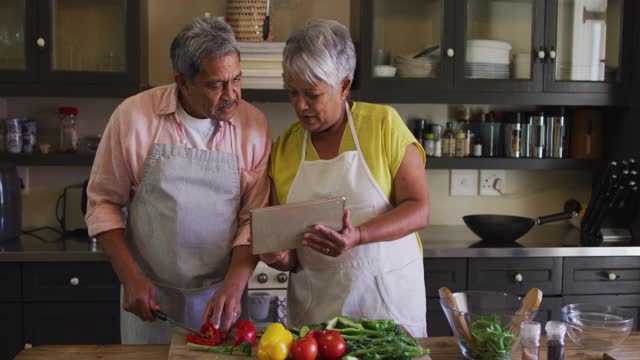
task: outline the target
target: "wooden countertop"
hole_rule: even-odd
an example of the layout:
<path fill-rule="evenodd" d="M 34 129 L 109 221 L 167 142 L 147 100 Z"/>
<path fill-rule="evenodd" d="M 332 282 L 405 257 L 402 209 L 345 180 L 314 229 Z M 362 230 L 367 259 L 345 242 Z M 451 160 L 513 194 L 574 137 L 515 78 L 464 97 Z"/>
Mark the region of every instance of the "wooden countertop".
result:
<path fill-rule="evenodd" d="M 22 351 L 15 360 L 104 360 L 137 360 L 168 359 L 169 345 L 49 345 L 35 347 Z M 422 345 L 430 348 L 432 360 L 459 360 L 463 358 L 454 337 L 433 337 L 421 340 Z M 626 360 L 638 359 L 640 351 L 640 332 L 634 332 L 623 343 L 613 351 L 606 352 L 612 356 L 604 359 Z M 565 360 L 603 360 L 603 351 L 585 351 L 580 349 L 567 338 L 566 343 Z M 543 339 L 540 351 L 540 359 L 546 359 L 546 343 Z M 512 360 L 521 360 L 520 353 L 513 355 Z"/>

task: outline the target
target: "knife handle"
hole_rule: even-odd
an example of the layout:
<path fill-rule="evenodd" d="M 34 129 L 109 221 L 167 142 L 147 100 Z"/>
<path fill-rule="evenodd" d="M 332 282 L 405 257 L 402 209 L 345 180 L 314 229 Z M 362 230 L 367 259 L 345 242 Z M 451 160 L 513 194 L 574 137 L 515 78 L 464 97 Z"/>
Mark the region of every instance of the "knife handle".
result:
<path fill-rule="evenodd" d="M 155 310 L 151 309 L 151 312 L 154 316 L 163 321 L 166 321 L 167 319 L 167 317 L 165 313 L 161 311 L 157 310 Z"/>

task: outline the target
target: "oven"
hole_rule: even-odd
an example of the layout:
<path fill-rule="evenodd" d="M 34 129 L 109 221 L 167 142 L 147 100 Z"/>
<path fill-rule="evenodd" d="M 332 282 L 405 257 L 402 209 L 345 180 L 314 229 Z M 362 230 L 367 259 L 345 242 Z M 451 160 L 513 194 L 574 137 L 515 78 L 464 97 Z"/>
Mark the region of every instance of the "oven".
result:
<path fill-rule="evenodd" d="M 260 261 L 248 282 L 247 289 L 247 312 L 249 320 L 253 322 L 258 327 L 264 327 L 270 323 L 275 322 L 280 322 L 287 326 L 287 287 L 289 276 L 288 272 L 283 272 L 272 268 Z"/>

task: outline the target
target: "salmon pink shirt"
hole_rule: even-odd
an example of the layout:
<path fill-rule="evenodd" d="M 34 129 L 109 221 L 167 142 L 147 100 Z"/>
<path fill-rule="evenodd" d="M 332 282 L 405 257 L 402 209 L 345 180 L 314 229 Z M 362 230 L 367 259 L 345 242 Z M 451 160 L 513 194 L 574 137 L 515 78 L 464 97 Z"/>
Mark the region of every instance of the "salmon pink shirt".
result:
<path fill-rule="evenodd" d="M 88 226 L 89 235 L 93 236 L 109 230 L 125 228 L 121 209 L 128 206 L 138 190 L 142 176 L 145 162 L 160 126 L 162 120 L 164 120 L 158 139 L 159 144 L 177 144 L 188 146 L 183 124 L 179 120 L 176 114 L 178 97 L 176 84 L 154 88 L 126 99 L 113 113 L 107 125 L 95 157 L 88 187 L 88 205 L 85 219 Z M 266 206 L 268 201 L 270 185 L 268 175 L 269 154 L 271 145 L 271 134 L 264 114 L 254 106 L 243 100 L 239 100 L 236 115 L 228 121 L 219 121 L 210 144 L 210 150 L 236 153 L 240 175 L 241 205 L 238 216 L 238 227 L 233 246 L 250 245 L 249 210 Z"/>

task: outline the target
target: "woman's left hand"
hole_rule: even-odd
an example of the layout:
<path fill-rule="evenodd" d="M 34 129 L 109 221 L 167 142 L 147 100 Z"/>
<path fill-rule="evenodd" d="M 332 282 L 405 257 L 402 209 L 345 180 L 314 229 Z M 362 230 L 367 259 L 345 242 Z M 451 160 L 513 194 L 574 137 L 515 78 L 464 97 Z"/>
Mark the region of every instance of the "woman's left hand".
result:
<path fill-rule="evenodd" d="M 312 231 L 304 233 L 303 245 L 307 246 L 324 255 L 328 256 L 337 257 L 360 244 L 361 237 L 360 230 L 351 224 L 350 214 L 349 210 L 345 209 L 343 220 L 343 227 L 342 231 L 338 232 L 323 225 L 315 225 Z"/>

